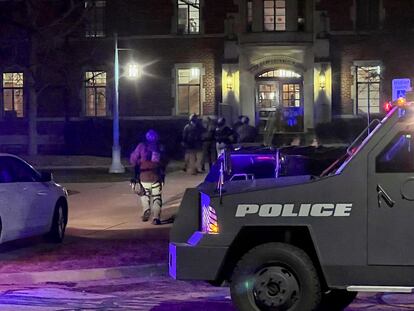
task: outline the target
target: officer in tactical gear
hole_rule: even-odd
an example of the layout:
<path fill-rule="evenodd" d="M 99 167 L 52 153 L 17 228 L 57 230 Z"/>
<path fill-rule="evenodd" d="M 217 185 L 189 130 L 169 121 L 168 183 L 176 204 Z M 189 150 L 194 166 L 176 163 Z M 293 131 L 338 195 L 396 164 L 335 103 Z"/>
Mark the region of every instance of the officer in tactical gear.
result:
<path fill-rule="evenodd" d="M 238 127 L 236 132 L 237 132 L 238 143 L 253 143 L 255 140 L 257 133 L 256 128 L 250 125 L 249 123 L 249 119 L 247 116 L 243 116 L 241 120 L 242 124 Z"/>
<path fill-rule="evenodd" d="M 183 133 L 182 144 L 185 149 L 185 165 L 187 173 L 194 175 L 201 173 L 202 169 L 203 154 L 202 151 L 202 140 L 203 128 L 196 114 L 191 114 L 189 118 L 189 122 L 184 128 Z"/>
<path fill-rule="evenodd" d="M 226 124 L 226 120 L 224 117 L 220 117 L 217 122 L 217 127 L 215 133 L 216 146 L 217 150 L 217 155 L 219 156 L 225 149 L 226 148 L 231 147 L 234 142 L 236 142 L 236 135 L 234 131 L 228 126 Z"/>
<path fill-rule="evenodd" d="M 142 221 L 146 222 L 150 219 L 152 210 L 152 222 L 155 226 L 161 224 L 162 192 L 162 186 L 165 180 L 165 157 L 164 148 L 160 145 L 158 133 L 154 130 L 151 129 L 146 133 L 144 142 L 140 143 L 132 153 L 130 157 L 130 163 L 135 166 L 136 178 L 136 182 L 141 184 L 144 191 L 143 192 L 140 198 L 143 208 Z"/>

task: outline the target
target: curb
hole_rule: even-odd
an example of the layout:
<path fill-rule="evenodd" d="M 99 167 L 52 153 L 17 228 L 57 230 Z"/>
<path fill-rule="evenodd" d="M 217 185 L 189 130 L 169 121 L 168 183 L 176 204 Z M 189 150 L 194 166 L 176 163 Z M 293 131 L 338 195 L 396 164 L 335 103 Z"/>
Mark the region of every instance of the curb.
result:
<path fill-rule="evenodd" d="M 98 268 L 89 269 L 69 270 L 48 271 L 40 272 L 5 273 L 0 273 L 0 285 L 23 285 L 47 283 L 63 283 L 72 282 L 93 281 L 124 278 L 134 278 L 158 276 L 163 276 L 168 275 L 168 268 L 167 264 L 151 264 L 149 265 L 126 266 L 122 267 Z"/>

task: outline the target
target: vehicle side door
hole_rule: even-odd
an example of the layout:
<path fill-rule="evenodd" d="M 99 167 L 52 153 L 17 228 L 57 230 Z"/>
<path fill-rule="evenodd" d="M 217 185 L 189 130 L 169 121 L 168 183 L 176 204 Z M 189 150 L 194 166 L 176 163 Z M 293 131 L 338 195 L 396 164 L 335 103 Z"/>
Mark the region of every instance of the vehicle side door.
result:
<path fill-rule="evenodd" d="M 28 213 L 31 200 L 28 197 L 29 190 L 25 184 L 18 182 L 18 175 L 15 169 L 13 158 L 9 156 L 0 156 L 0 214 L 2 226 L 1 235 L 3 241 L 13 240 L 27 236 L 29 232 L 27 224 Z"/>
<path fill-rule="evenodd" d="M 44 233 L 49 229 L 48 227 L 50 223 L 51 216 L 53 212 L 55 200 L 53 197 L 53 193 L 50 189 L 50 183 L 41 181 L 40 174 L 25 162 L 17 158 L 11 158 L 10 160 L 15 172 L 17 182 L 24 191 L 25 198 L 27 201 L 25 206 L 28 210 L 26 212 L 27 218 L 26 220 L 28 235 L 32 235 Z"/>
<path fill-rule="evenodd" d="M 414 238 L 413 224 L 414 220 L 414 130 L 410 128 L 403 128 L 398 125 L 396 129 L 391 130 L 373 149 L 370 153 L 368 159 L 368 264 L 375 265 L 414 265 L 414 247 L 410 246 Z"/>

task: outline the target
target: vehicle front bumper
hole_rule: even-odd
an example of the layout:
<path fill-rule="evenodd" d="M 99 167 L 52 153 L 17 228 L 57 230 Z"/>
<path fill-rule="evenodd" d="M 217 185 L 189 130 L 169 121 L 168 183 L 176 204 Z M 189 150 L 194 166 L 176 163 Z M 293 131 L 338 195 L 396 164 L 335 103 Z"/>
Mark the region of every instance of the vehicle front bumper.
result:
<path fill-rule="evenodd" d="M 227 247 L 219 247 L 194 244 L 190 241 L 186 243 L 170 243 L 169 248 L 169 273 L 172 278 L 182 280 L 194 280 L 215 281 L 218 277 L 228 249 Z"/>

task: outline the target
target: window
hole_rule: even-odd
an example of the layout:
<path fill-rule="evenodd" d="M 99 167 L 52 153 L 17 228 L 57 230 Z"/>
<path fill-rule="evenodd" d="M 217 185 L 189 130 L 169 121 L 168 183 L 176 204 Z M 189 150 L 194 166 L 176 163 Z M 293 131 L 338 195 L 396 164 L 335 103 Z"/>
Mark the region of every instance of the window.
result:
<path fill-rule="evenodd" d="M 258 89 L 259 92 L 258 97 L 259 99 L 258 104 L 258 108 L 261 110 L 269 109 L 273 109 L 278 106 L 279 98 L 279 91 L 278 84 L 274 83 L 260 83 Z"/>
<path fill-rule="evenodd" d="M 23 99 L 24 77 L 22 72 L 14 72 L 12 73 L 3 73 L 3 86 L 2 90 L 3 98 L 3 108 L 5 116 L 18 117 L 24 117 L 24 110 Z"/>
<path fill-rule="evenodd" d="M 283 84 L 282 94 L 283 104 L 284 107 L 301 107 L 301 103 L 300 84 L 294 84 L 288 83 L 290 84 Z"/>
<path fill-rule="evenodd" d="M 356 28 L 359 30 L 371 30 L 378 29 L 379 25 L 380 0 L 356 0 Z"/>
<path fill-rule="evenodd" d="M 16 158 L 7 156 L 2 156 L 0 159 L 0 183 L 28 182 L 38 182 L 40 179 L 40 175 L 26 164 L 20 160 Z"/>
<path fill-rule="evenodd" d="M 381 66 L 356 66 L 356 76 L 357 112 L 368 113 L 380 113 L 380 82 Z"/>
<path fill-rule="evenodd" d="M 106 93 L 106 83 L 107 83 L 105 71 L 90 71 L 85 73 L 85 92 L 86 96 L 85 98 L 86 108 L 85 112 L 87 116 L 107 116 Z"/>
<path fill-rule="evenodd" d="M 278 69 L 276 70 L 267 71 L 257 76 L 260 78 L 271 78 L 275 77 L 276 78 L 299 78 L 302 76 L 294 71 L 282 69 Z"/>
<path fill-rule="evenodd" d="M 200 97 L 201 93 L 200 84 L 200 68 L 189 68 L 185 69 L 177 69 L 177 79 L 178 83 L 177 88 L 177 114 L 182 115 L 186 115 L 190 114 L 195 113 L 199 115 L 201 112 L 201 108 L 200 106 L 201 102 Z"/>
<path fill-rule="evenodd" d="M 105 37 L 105 31 L 104 27 L 105 13 L 106 1 L 102 0 L 85 0 L 86 18 L 85 20 L 86 24 L 86 31 L 85 33 L 86 37 L 98 38 L 99 37 Z"/>
<path fill-rule="evenodd" d="M 264 0 L 264 31 L 286 31 L 286 5 L 285 0 Z"/>
<path fill-rule="evenodd" d="M 178 0 L 178 34 L 198 34 L 200 31 L 200 7 L 199 0 Z"/>
<path fill-rule="evenodd" d="M 252 31 L 253 17 L 253 2 L 252 0 L 248 0 L 247 3 L 247 31 Z"/>
<path fill-rule="evenodd" d="M 399 133 L 386 147 L 380 154 L 376 159 L 376 171 L 380 173 L 386 173 L 409 172 L 414 172 L 414 156 L 413 133 Z"/>
<path fill-rule="evenodd" d="M 298 31 L 302 32 L 306 30 L 305 28 L 306 28 L 305 22 L 306 20 L 306 0 L 298 0 L 297 4 L 298 6 Z"/>

